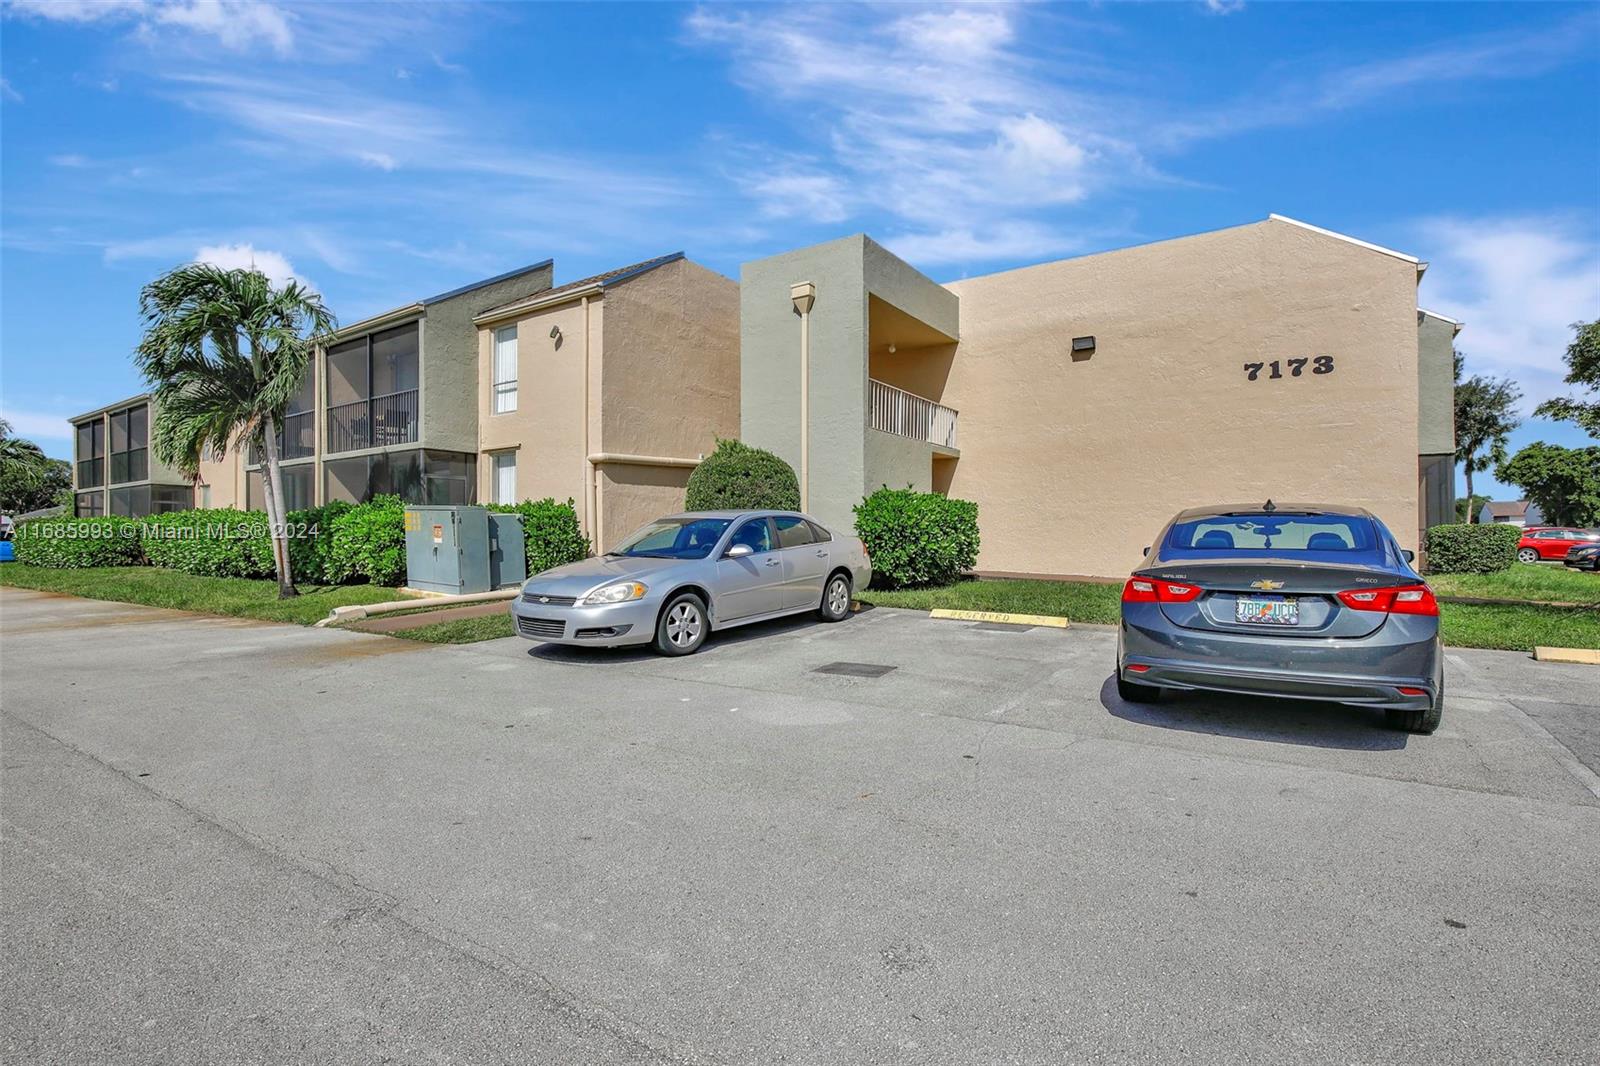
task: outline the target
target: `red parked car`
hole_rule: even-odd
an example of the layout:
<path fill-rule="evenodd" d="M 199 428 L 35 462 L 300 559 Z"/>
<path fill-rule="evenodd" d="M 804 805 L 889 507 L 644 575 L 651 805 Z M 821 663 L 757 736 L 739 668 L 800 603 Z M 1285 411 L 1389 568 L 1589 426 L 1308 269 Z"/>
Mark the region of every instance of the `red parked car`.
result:
<path fill-rule="evenodd" d="M 1531 563 L 1544 560 L 1564 561 L 1570 549 L 1577 546 L 1600 542 L 1600 532 L 1570 527 L 1529 527 L 1524 532 L 1518 546 L 1517 557 L 1520 562 Z"/>

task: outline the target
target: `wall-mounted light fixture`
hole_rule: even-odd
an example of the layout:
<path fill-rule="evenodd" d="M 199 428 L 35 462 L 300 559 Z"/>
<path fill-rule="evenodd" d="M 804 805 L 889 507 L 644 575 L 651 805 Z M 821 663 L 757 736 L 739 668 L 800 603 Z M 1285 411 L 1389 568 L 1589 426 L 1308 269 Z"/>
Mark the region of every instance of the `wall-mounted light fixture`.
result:
<path fill-rule="evenodd" d="M 1096 338 L 1093 336 L 1084 336 L 1072 338 L 1072 350 L 1074 353 L 1083 352 L 1094 352 L 1096 345 Z"/>
<path fill-rule="evenodd" d="M 564 339 L 559 325 L 553 325 L 549 334 L 554 343 L 554 347 L 557 351 L 561 347 Z"/>

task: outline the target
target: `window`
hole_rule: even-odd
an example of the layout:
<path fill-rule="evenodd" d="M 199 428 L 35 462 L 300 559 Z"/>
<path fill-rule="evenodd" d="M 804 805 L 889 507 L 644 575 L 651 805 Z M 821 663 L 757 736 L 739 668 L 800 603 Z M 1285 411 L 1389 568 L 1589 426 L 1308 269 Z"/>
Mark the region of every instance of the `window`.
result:
<path fill-rule="evenodd" d="M 80 493 L 76 495 L 74 511 L 76 517 L 96 517 L 104 515 L 104 494 L 100 491 Z"/>
<path fill-rule="evenodd" d="M 1332 514 L 1297 514 L 1275 513 L 1218 515 L 1174 524 L 1166 539 L 1166 548 L 1208 554 L 1233 551 L 1334 552 L 1371 552 L 1377 549 L 1378 537 L 1372 521 L 1364 517 Z"/>
<path fill-rule="evenodd" d="M 516 452 L 500 452 L 492 455 L 492 501 L 499 504 L 516 504 Z"/>
<path fill-rule="evenodd" d="M 495 330 L 493 350 L 493 399 L 492 412 L 496 414 L 516 411 L 518 398 L 517 327 L 513 325 Z"/>
<path fill-rule="evenodd" d="M 820 543 L 827 543 L 831 541 L 832 537 L 829 531 L 815 523 L 809 523 L 815 542 Z"/>
<path fill-rule="evenodd" d="M 359 503 L 381 494 L 397 494 L 407 503 L 444 505 L 477 503 L 476 454 L 456 452 L 408 450 L 324 461 L 324 499 Z M 312 469 L 309 464 L 286 469 Z"/>
<path fill-rule="evenodd" d="M 151 513 L 151 488 L 147 485 L 110 489 L 110 511 L 113 516 L 142 517 Z"/>
<path fill-rule="evenodd" d="M 77 486 L 81 489 L 104 485 L 105 427 L 104 422 L 98 418 L 91 422 L 78 425 L 76 433 Z"/>
<path fill-rule="evenodd" d="M 773 550 L 768 520 L 764 518 L 749 520 L 738 528 L 730 542 L 730 547 L 741 544 L 747 546 L 756 554 Z"/>
<path fill-rule="evenodd" d="M 110 460 L 110 480 L 113 484 L 146 480 L 148 476 L 148 406 L 141 406 L 114 413 L 109 418 L 111 435 Z"/>
<path fill-rule="evenodd" d="M 154 486 L 151 490 L 151 512 L 156 514 L 191 510 L 194 506 L 194 493 L 192 488 L 185 486 Z"/>
<path fill-rule="evenodd" d="M 619 546 L 606 554 L 610 556 L 685 559 L 705 559 L 731 523 L 728 519 L 686 517 L 660 520 L 651 523 L 632 534 Z"/>
<path fill-rule="evenodd" d="M 300 464 L 280 467 L 280 476 L 284 497 L 284 512 L 308 509 L 316 505 L 313 498 L 314 482 L 314 464 Z M 265 510 L 264 468 L 248 472 L 246 478 L 246 510 Z"/>
<path fill-rule="evenodd" d="M 791 516 L 776 516 L 773 520 L 777 530 L 779 548 L 799 547 L 815 543 L 809 524 L 802 518 Z"/>

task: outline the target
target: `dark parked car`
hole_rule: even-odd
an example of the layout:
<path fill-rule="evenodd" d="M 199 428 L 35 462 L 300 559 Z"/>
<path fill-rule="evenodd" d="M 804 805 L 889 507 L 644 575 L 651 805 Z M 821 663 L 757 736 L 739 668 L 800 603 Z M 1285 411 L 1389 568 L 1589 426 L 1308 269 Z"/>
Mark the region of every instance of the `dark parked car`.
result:
<path fill-rule="evenodd" d="M 1575 545 L 1567 553 L 1563 561 L 1565 566 L 1581 569 L 1587 569 L 1600 574 L 1600 542 Z"/>
<path fill-rule="evenodd" d="M 1263 506 L 1225 506 L 1185 510 L 1171 520 L 1123 589 L 1116 684 L 1123 700 L 1148 703 L 1167 691 L 1205 690 L 1333 701 L 1383 708 L 1390 726 L 1418 733 L 1433 733 L 1442 718 L 1444 687 L 1437 601 L 1411 564 L 1413 557 L 1375 516 L 1360 508 L 1268 502 Z"/>

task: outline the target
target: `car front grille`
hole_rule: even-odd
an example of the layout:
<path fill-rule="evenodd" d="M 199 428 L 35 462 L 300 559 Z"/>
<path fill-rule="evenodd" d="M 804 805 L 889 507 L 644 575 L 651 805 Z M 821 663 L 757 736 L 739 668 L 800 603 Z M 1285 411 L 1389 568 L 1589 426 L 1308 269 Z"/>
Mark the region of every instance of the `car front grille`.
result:
<path fill-rule="evenodd" d="M 546 638 L 560 638 L 564 636 L 566 625 L 566 621 L 559 619 L 545 619 L 518 617 L 517 623 L 520 634 L 525 637 Z"/>
<path fill-rule="evenodd" d="M 528 603 L 536 603 L 542 606 L 561 607 L 572 607 L 576 602 L 576 597 L 524 592 L 521 599 Z"/>

